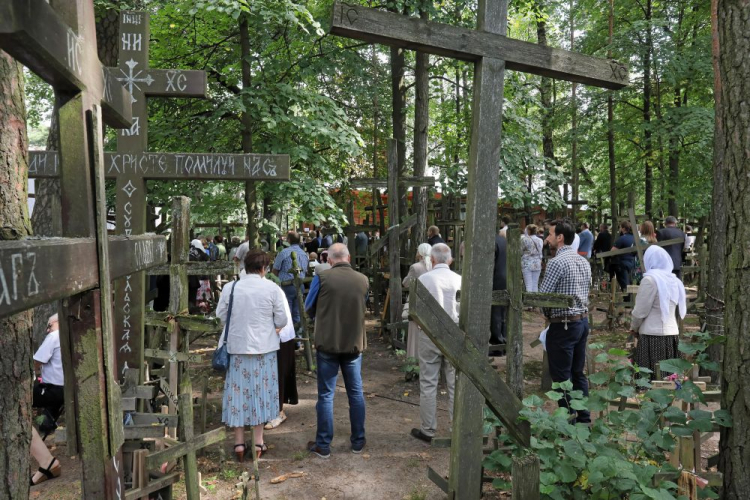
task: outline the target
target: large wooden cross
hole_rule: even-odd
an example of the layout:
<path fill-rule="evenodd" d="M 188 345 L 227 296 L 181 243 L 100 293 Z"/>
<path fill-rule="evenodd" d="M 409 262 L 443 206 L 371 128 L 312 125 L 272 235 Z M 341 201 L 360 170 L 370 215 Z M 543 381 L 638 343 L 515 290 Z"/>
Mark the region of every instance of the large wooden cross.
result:
<path fill-rule="evenodd" d="M 507 38 L 507 0 L 479 0 L 476 30 L 441 24 L 339 2 L 334 3 L 331 32 L 338 35 L 475 62 L 472 127 L 468 172 L 467 212 L 460 320 L 460 328 L 477 349 L 485 349 L 489 327 L 493 253 L 497 205 L 504 78 L 505 68 L 614 89 L 624 88 L 628 80 L 628 68 L 620 63 Z M 452 447 L 450 466 L 450 492 L 461 500 L 479 498 L 481 481 L 482 409 L 484 398 L 468 377 L 461 376 L 457 379 L 453 428 L 453 443 L 463 440 L 463 445 Z"/>
<path fill-rule="evenodd" d="M 144 269 L 167 260 L 165 238 L 145 235 L 133 238 L 107 238 L 102 129 L 102 111 L 108 118 L 109 124 L 118 127 L 130 127 L 131 105 L 129 94 L 114 82 L 97 58 L 93 2 L 89 0 L 47 3 L 43 0 L 16 0 L 0 3 L 0 47 L 56 88 L 62 102 L 59 111 L 61 141 L 60 166 L 63 238 L 47 240 L 30 239 L 0 242 L 0 317 L 53 300 L 63 299 L 60 322 L 62 355 L 73 369 L 69 374 L 76 388 L 75 404 L 68 411 L 80 430 L 76 439 L 82 462 L 82 497 L 87 498 L 122 498 L 124 487 L 122 479 L 122 453 L 123 431 L 120 392 L 116 377 L 112 331 L 110 279 Z M 110 251 L 116 264 L 109 266 Z"/>
<path fill-rule="evenodd" d="M 132 93 L 132 125 L 118 132 L 117 152 L 105 153 L 106 177 L 116 179 L 116 232 L 127 236 L 145 233 L 146 227 L 146 181 L 150 179 L 167 180 L 289 180 L 289 155 L 184 153 L 157 153 L 148 151 L 148 118 L 147 101 L 149 96 L 168 97 L 206 97 L 206 72 L 174 69 L 153 69 L 149 67 L 149 16 L 145 12 L 121 11 L 119 27 L 119 67 L 108 71 Z M 115 328 L 118 353 L 118 373 L 123 373 L 129 368 L 138 367 L 141 374 L 144 360 L 144 340 L 145 274 L 141 272 L 127 275 L 115 283 Z M 30 154 L 30 178 L 57 177 L 59 159 L 56 152 L 38 152 Z"/>

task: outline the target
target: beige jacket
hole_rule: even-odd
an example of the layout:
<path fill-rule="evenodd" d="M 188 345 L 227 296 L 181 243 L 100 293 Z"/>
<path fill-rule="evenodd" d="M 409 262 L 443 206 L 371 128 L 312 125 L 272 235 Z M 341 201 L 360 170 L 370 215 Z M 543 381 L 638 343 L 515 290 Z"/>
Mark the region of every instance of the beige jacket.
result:
<path fill-rule="evenodd" d="M 632 312 L 631 326 L 631 330 L 637 331 L 639 334 L 660 336 L 669 335 L 679 335 L 679 329 L 677 324 L 675 311 L 677 306 L 675 302 L 670 302 L 670 310 L 669 319 L 666 323 L 662 321 L 661 312 L 658 295 L 658 290 L 655 281 L 649 276 L 645 276 L 641 282 L 637 293 L 635 306 Z"/>

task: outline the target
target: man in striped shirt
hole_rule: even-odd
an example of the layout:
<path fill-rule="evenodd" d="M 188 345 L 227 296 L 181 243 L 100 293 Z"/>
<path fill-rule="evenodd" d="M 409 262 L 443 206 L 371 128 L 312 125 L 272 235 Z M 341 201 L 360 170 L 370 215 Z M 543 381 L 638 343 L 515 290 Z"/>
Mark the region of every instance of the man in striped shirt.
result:
<path fill-rule="evenodd" d="M 556 256 L 547 263 L 544 279 L 540 289 L 540 293 L 555 293 L 569 295 L 574 298 L 574 306 L 567 308 L 545 308 L 544 313 L 549 323 L 546 345 L 552 382 L 572 381 L 573 389 L 582 391 L 584 396 L 588 396 L 588 382 L 584 373 L 587 339 L 589 331 L 588 316 L 588 302 L 591 268 L 586 259 L 575 252 L 570 245 L 574 242 L 575 230 L 573 224 L 567 219 L 553 221 L 550 225 L 550 231 L 546 240 L 552 249 L 556 249 Z M 578 423 L 590 423 L 590 413 L 586 410 L 575 411 L 569 407 L 569 397 L 566 393 L 558 402 L 561 407 L 567 407 Z"/>

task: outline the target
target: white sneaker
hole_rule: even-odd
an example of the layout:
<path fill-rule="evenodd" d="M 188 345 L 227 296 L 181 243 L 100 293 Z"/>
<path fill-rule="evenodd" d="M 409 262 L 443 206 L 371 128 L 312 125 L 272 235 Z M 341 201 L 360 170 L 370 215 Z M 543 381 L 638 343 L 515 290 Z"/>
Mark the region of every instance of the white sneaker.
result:
<path fill-rule="evenodd" d="M 280 413 L 278 417 L 274 419 L 267 423 L 264 427 L 264 429 L 269 430 L 274 429 L 280 426 L 287 418 L 287 417 L 283 412 L 281 413 Z"/>

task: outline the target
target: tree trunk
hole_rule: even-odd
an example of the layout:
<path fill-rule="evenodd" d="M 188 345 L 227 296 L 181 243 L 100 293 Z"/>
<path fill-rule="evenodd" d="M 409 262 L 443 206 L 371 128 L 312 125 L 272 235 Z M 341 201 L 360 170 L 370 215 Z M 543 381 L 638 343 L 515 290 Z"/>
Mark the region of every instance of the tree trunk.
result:
<path fill-rule="evenodd" d="M 429 54 L 417 51 L 416 56 L 415 83 L 415 110 L 414 133 L 414 176 L 425 176 L 428 159 L 429 98 Z M 427 197 L 428 187 L 414 187 L 413 192 L 413 201 L 414 211 L 417 215 L 417 222 L 412 232 L 412 250 L 405 256 L 410 257 L 415 255 L 417 246 L 426 240 L 427 220 Z M 430 16 L 424 11 L 420 11 L 420 17 L 424 20 L 428 20 Z"/>
<path fill-rule="evenodd" d="M 31 438 L 32 366 L 32 310 L 0 319 L 0 416 L 0 433 L 4 443 L 0 450 L 0 498 L 11 500 L 28 498 L 29 449 Z M 23 68 L 4 52 L 0 51 L 0 144 L 0 240 L 15 240 L 31 235 L 31 227 L 28 214 L 28 143 L 26 133 Z"/>
<path fill-rule="evenodd" d="M 700 264 L 707 266 L 706 309 L 706 329 L 709 333 L 717 335 L 724 334 L 724 294 L 725 264 L 724 259 L 727 238 L 725 230 L 727 223 L 727 208 L 725 194 L 724 148 L 724 126 L 721 119 L 722 101 L 722 92 L 721 69 L 719 64 L 720 52 L 717 12 L 718 0 L 712 0 L 711 20 L 712 24 L 712 49 L 714 73 L 715 121 L 713 170 L 712 205 L 710 216 L 710 241 L 708 262 Z M 720 343 L 709 347 L 709 354 L 712 361 L 720 362 L 723 357 L 723 347 Z M 720 372 L 713 372 L 712 377 L 714 382 L 720 383 Z"/>
<path fill-rule="evenodd" d="M 643 109 L 644 131 L 645 181 L 645 213 L 651 217 L 653 200 L 653 146 L 651 124 L 651 57 L 653 50 L 653 39 L 651 22 L 652 20 L 652 0 L 647 0 L 646 4 L 645 21 L 647 22 L 646 35 L 646 42 L 642 56 L 643 64 Z"/>
<path fill-rule="evenodd" d="M 247 232 L 251 248 L 260 247 L 260 239 L 257 220 L 258 207 L 257 202 L 257 183 L 253 181 L 245 181 L 245 202 L 248 221 Z M 252 75 L 250 63 L 251 51 L 247 14 L 243 13 L 240 17 L 240 26 L 241 66 L 243 88 L 250 88 L 252 83 Z M 251 153 L 253 148 L 253 118 L 249 111 L 251 103 L 245 102 L 245 111 L 241 116 L 241 140 L 243 153 Z M 273 249 L 273 243 L 269 242 L 270 248 Z"/>
<path fill-rule="evenodd" d="M 614 133 L 614 104 L 613 91 L 608 91 L 607 104 L 608 111 L 607 118 L 607 136 L 610 184 L 610 207 L 613 226 L 617 222 L 617 193 L 616 170 L 615 144 Z M 609 0 L 609 43 L 611 47 L 613 41 L 614 19 L 614 0 Z M 611 58 L 613 53 L 609 49 L 607 57 Z"/>
<path fill-rule="evenodd" d="M 750 269 L 747 252 L 750 245 L 750 199 L 747 195 L 750 190 L 750 178 L 747 174 L 750 138 L 750 115 L 747 111 L 750 106 L 750 59 L 748 55 L 748 34 L 750 30 L 750 3 L 746 0 L 720 0 L 717 7 L 719 46 L 719 79 L 720 92 L 717 96 L 717 154 L 715 170 L 723 171 L 725 185 L 732 188 L 719 194 L 726 197 L 726 223 L 711 227 L 711 236 L 726 232 L 726 242 L 734 243 L 725 247 L 725 281 L 724 296 L 726 300 L 724 321 L 726 338 L 724 354 L 722 389 L 722 407 L 730 412 L 733 420 L 732 428 L 721 428 L 719 469 L 723 474 L 723 498 L 727 500 L 743 500 L 750 497 L 750 475 L 747 470 L 750 459 L 750 397 L 748 390 L 750 380 L 750 328 Z"/>
<path fill-rule="evenodd" d="M 572 199 L 575 203 L 572 204 L 572 219 L 575 223 L 577 219 L 577 213 L 579 206 L 577 202 L 579 199 L 579 173 L 577 161 L 577 98 L 576 94 L 577 88 L 577 84 L 572 81 L 571 90 L 571 123 L 572 135 L 571 158 L 571 169 Z M 574 0 L 570 0 L 570 51 L 574 50 L 575 35 L 574 26 Z"/>
<path fill-rule="evenodd" d="M 543 151 L 546 167 L 552 169 L 556 163 L 554 155 L 553 124 L 552 123 L 553 115 L 552 94 L 553 96 L 552 83 L 552 79 L 545 77 L 541 77 L 540 92 L 540 99 L 542 107 L 541 114 L 542 139 Z M 537 19 L 537 33 L 538 45 L 546 47 L 548 44 L 546 30 L 546 17 L 538 14 Z M 541 14 L 545 8 L 545 2 L 542 0 L 537 0 L 537 9 Z"/>
<path fill-rule="evenodd" d="M 679 139 L 673 130 L 669 139 L 669 176 L 668 199 L 668 215 L 678 217 L 678 209 L 677 198 L 679 178 Z M 676 108 L 681 107 L 682 101 L 681 90 L 679 87 L 675 89 L 673 103 Z"/>
<path fill-rule="evenodd" d="M 401 178 L 406 175 L 406 95 L 405 72 L 406 67 L 405 58 L 405 50 L 401 48 L 391 47 L 390 52 L 392 104 L 393 137 L 397 142 L 398 177 Z M 403 189 L 399 189 L 399 214 L 407 214 L 406 191 Z M 392 220 L 389 213 L 390 226 L 399 222 Z"/>

